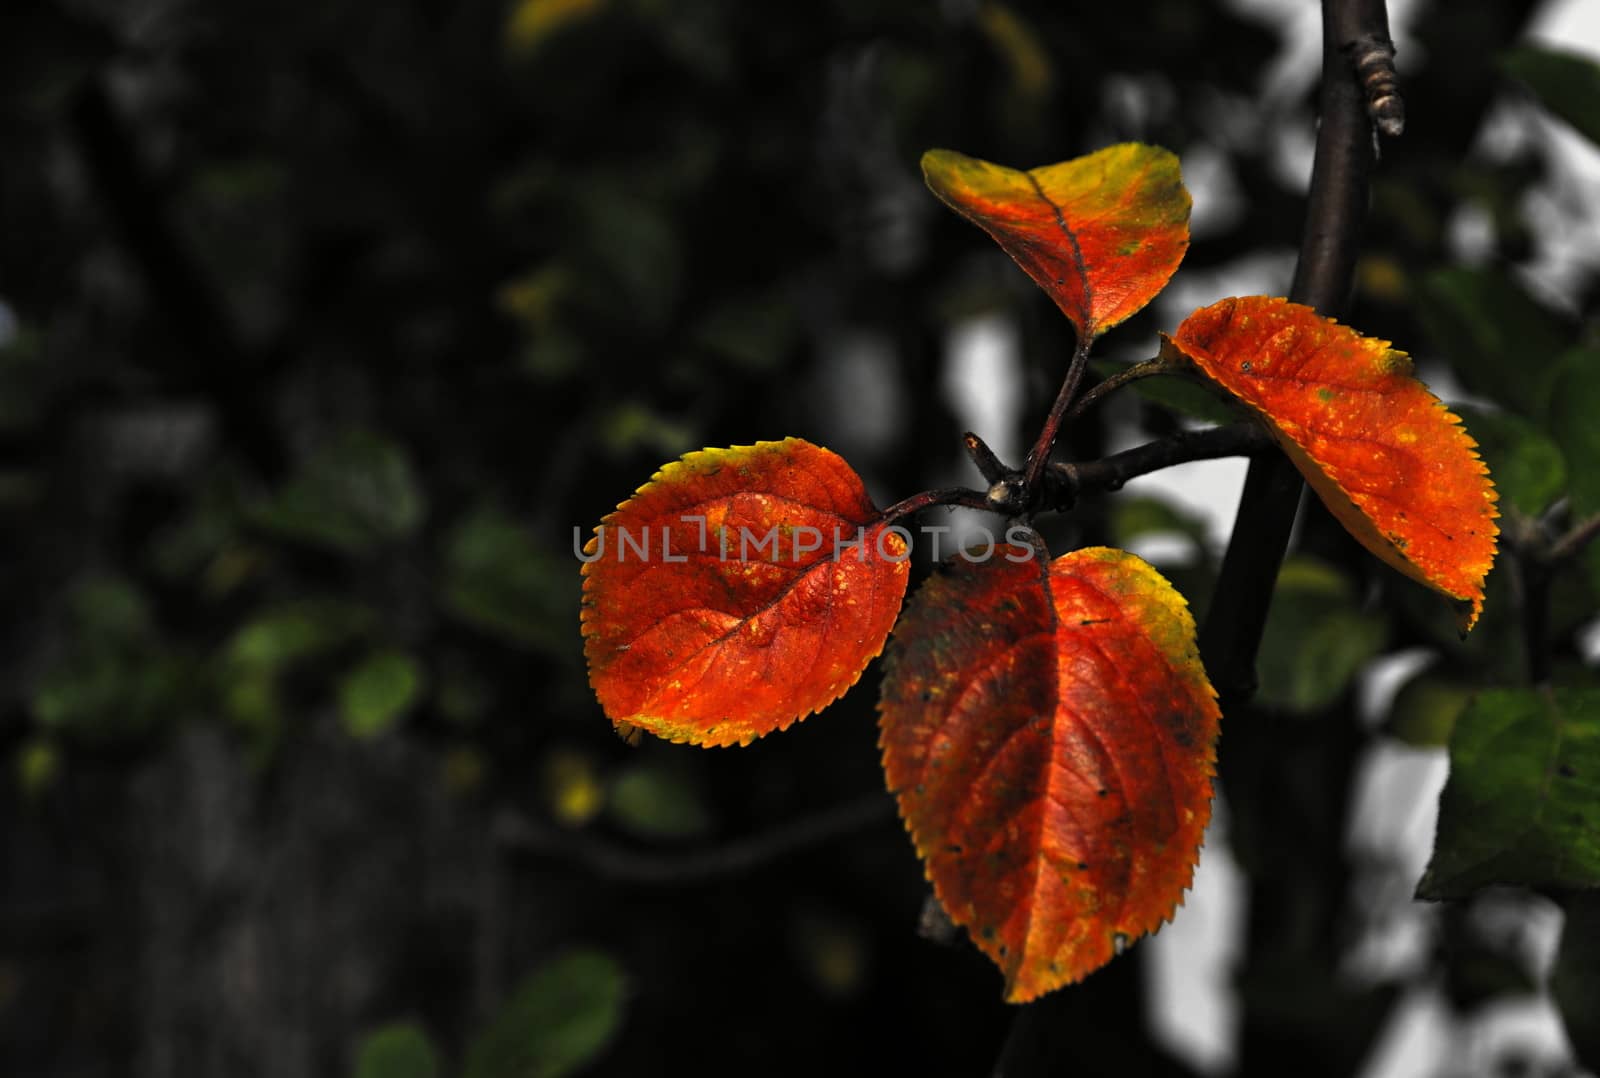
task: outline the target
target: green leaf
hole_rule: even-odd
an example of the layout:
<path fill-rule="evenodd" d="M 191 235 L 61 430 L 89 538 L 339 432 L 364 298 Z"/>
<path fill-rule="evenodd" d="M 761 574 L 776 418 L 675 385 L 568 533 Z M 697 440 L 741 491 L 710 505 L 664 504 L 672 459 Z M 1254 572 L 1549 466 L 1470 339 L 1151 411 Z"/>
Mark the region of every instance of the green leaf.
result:
<path fill-rule="evenodd" d="M 730 362 L 736 369 L 757 373 L 774 373 L 785 356 L 799 339 L 800 329 L 794 305 L 780 295 L 761 295 L 722 305 L 713 309 L 697 326 L 694 332 L 696 341 Z"/>
<path fill-rule="evenodd" d="M 23 744 L 18 750 L 14 761 L 17 783 L 24 798 L 32 800 L 40 797 L 52 787 L 59 776 L 62 765 L 61 752 L 51 740 L 36 737 Z"/>
<path fill-rule="evenodd" d="M 436 1049 L 425 1031 L 415 1024 L 403 1022 L 384 1027 L 366 1036 L 360 1045 L 354 1078 L 437 1078 L 441 1070 Z"/>
<path fill-rule="evenodd" d="M 1545 107 L 1571 125 L 1596 145 L 1600 145 L 1600 65 L 1590 58 L 1567 52 L 1526 47 L 1521 47 L 1506 53 L 1500 62 L 1503 69 L 1529 86 Z"/>
<path fill-rule="evenodd" d="M 1591 891 L 1566 895 L 1562 903 L 1566 916 L 1560 948 L 1550 979 L 1550 991 L 1561 1012 L 1577 1061 L 1590 1071 L 1600 1070 L 1600 893 Z"/>
<path fill-rule="evenodd" d="M 131 581 L 119 576 L 107 575 L 90 577 L 74 587 L 69 602 L 74 625 L 81 639 L 103 646 L 119 646 L 138 643 L 150 633 L 152 625 L 148 604 L 143 595 Z"/>
<path fill-rule="evenodd" d="M 627 986 L 625 974 L 611 957 L 594 951 L 576 951 L 552 961 L 528 976 L 484 1032 L 470 1045 L 463 1078 L 557 1078 L 573 1073 L 596 1058 L 611 1041 L 622 1022 Z"/>
<path fill-rule="evenodd" d="M 1600 422 L 1596 421 L 1600 407 L 1600 349 L 1589 348 L 1571 351 L 1562 358 L 1556 372 L 1549 412 L 1549 428 L 1567 463 L 1572 514 L 1574 520 L 1582 520 L 1600 512 Z M 1581 556 L 1593 585 L 1600 589 L 1600 543 L 1591 543 Z"/>
<path fill-rule="evenodd" d="M 1197 380 L 1181 374 L 1161 374 L 1138 379 L 1128 387 L 1147 401 L 1181 415 L 1204 422 L 1222 424 L 1236 422 L 1247 417 L 1243 411 Z M 1096 358 L 1090 361 L 1091 370 L 1102 380 L 1119 372 L 1132 364 Z"/>
<path fill-rule="evenodd" d="M 363 632 L 371 624 L 371 614 L 361 606 L 334 600 L 302 600 L 270 608 L 241 627 L 225 647 L 226 662 L 234 668 L 272 672 L 297 662 L 325 654 Z"/>
<path fill-rule="evenodd" d="M 679 456 L 694 447 L 694 437 L 690 428 L 660 414 L 647 405 L 637 401 L 623 401 L 607 409 L 597 423 L 598 442 L 612 455 L 620 458 L 636 453 L 647 453 L 657 456 Z"/>
<path fill-rule="evenodd" d="M 1595 421 L 1600 405 L 1600 349 L 1579 349 L 1564 355 L 1556 371 L 1549 413 L 1550 430 L 1569 464 L 1571 492 L 1574 511 L 1580 516 L 1600 509 L 1600 424 Z"/>
<path fill-rule="evenodd" d="M 687 838 L 704 834 L 710 828 L 710 814 L 692 777 L 677 767 L 659 763 L 644 763 L 625 770 L 611 785 L 609 799 L 611 814 L 620 826 L 637 835 L 648 838 Z"/>
<path fill-rule="evenodd" d="M 1510 276 L 1497 270 L 1455 267 L 1430 274 L 1421 282 L 1419 312 L 1432 341 L 1444 352 L 1468 389 L 1487 396 L 1534 420 L 1543 416 L 1557 359 L 1573 338 L 1572 328 L 1563 318 L 1534 301 Z"/>
<path fill-rule="evenodd" d="M 1289 558 L 1279 574 L 1258 659 L 1261 700 L 1269 706 L 1300 713 L 1318 711 L 1336 701 L 1362 666 L 1382 649 L 1386 639 L 1386 621 L 1359 608 L 1351 584 L 1332 567 L 1309 558 Z"/>
<path fill-rule="evenodd" d="M 28 702 L 33 719 L 41 728 L 83 740 L 98 742 L 135 740 L 158 727 L 186 716 L 196 675 L 192 659 L 163 641 L 143 595 L 131 580 L 113 574 L 87 577 L 74 586 L 65 603 L 65 647 L 32 681 Z"/>
<path fill-rule="evenodd" d="M 1147 497 L 1124 497 L 1116 500 L 1112 505 L 1109 524 L 1114 545 L 1126 548 L 1139 537 L 1154 534 L 1178 534 L 1191 541 L 1197 553 L 1202 556 L 1207 552 L 1207 528 L 1204 520 L 1162 499 Z"/>
<path fill-rule="evenodd" d="M 1530 518 L 1536 518 L 1567 489 L 1566 464 L 1560 448 L 1538 426 L 1509 412 L 1492 412 L 1472 406 L 1463 406 L 1456 409 L 1479 446 L 1480 454 L 1488 465 L 1500 499 L 1499 504 L 1502 513 L 1512 508 Z"/>
<path fill-rule="evenodd" d="M 1472 689 L 1456 680 L 1429 672 L 1425 672 L 1406 682 L 1395 696 L 1384 731 L 1398 740 L 1417 747 L 1442 747 L 1448 745 L 1456 720 L 1471 698 Z"/>
<path fill-rule="evenodd" d="M 352 431 L 338 437 L 311 456 L 275 498 L 252 513 L 254 523 L 285 537 L 351 554 L 362 554 L 381 544 L 406 537 L 414 532 L 426 514 L 426 500 L 403 448 L 371 432 Z"/>
<path fill-rule="evenodd" d="M 1450 743 L 1451 773 L 1440 799 L 1440 816 L 1433 857 L 1416 891 L 1420 899 L 1460 898 L 1484 886 L 1504 884 L 1543 888 L 1600 887 L 1600 691 L 1585 689 L 1545 689 L 1541 690 L 1497 690 L 1481 693 L 1458 718 Z"/>
<path fill-rule="evenodd" d="M 407 653 L 396 651 L 384 651 L 371 654 L 341 680 L 338 691 L 341 720 L 347 732 L 357 738 L 375 737 L 389 730 L 414 704 L 422 686 L 423 676 L 418 663 Z"/>
<path fill-rule="evenodd" d="M 535 544 L 523 528 L 495 509 L 480 509 L 463 520 L 450 535 L 445 549 L 445 604 L 452 614 L 484 630 L 531 649 L 576 660 L 579 653 L 578 635 L 571 631 L 572 618 L 579 601 L 579 578 L 571 562 L 563 562 Z"/>

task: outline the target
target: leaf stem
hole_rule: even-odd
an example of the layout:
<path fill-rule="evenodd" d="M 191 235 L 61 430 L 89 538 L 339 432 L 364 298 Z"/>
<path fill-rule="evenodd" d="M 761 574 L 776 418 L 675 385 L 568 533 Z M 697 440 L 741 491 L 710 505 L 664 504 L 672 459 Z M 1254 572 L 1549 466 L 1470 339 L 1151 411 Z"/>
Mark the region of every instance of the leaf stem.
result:
<path fill-rule="evenodd" d="M 1088 354 L 1095 338 L 1080 334 L 1067 371 L 1049 414 L 1027 458 L 1023 480 L 1024 504 L 1031 506 L 1035 503 L 1050 455 L 1066 415 L 1087 366 Z"/>
<path fill-rule="evenodd" d="M 879 522 L 887 524 L 931 506 L 960 506 L 977 509 L 988 510 L 993 508 L 985 493 L 966 488 L 953 487 L 927 490 L 908 497 L 882 511 Z"/>
<path fill-rule="evenodd" d="M 1176 371 L 1178 367 L 1160 355 L 1151 359 L 1135 363 L 1113 374 L 1088 389 L 1067 412 L 1067 419 L 1076 419 L 1101 399 L 1126 385 L 1143 378 Z"/>

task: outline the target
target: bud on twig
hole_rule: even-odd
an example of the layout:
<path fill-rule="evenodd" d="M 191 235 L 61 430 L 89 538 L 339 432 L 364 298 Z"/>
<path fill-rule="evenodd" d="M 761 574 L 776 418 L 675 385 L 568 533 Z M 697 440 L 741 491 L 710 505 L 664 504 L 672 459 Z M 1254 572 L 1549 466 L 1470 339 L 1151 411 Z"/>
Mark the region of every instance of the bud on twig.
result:
<path fill-rule="evenodd" d="M 1403 132 L 1405 119 L 1404 108 L 1394 64 L 1395 48 L 1389 37 L 1370 34 L 1357 39 L 1352 45 L 1352 59 L 1365 96 L 1368 113 L 1380 133 L 1389 137 L 1397 137 Z"/>

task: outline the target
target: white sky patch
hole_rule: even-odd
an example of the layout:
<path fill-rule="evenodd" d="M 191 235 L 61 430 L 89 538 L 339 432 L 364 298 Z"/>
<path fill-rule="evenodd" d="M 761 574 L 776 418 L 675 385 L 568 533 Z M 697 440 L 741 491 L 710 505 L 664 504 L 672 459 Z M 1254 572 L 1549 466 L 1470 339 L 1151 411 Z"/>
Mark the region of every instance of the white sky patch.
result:
<path fill-rule="evenodd" d="M 1149 1021 L 1153 1036 L 1207 1075 L 1229 1071 L 1235 1059 L 1239 1007 L 1231 985 L 1244 934 L 1246 883 L 1226 841 L 1226 808 L 1218 794 L 1191 890 L 1174 920 L 1143 945 L 1142 959 L 1150 970 Z"/>
<path fill-rule="evenodd" d="M 826 403 L 821 413 L 828 431 L 826 444 L 848 460 L 876 457 L 895 446 L 906 417 L 906 399 L 899 386 L 899 372 L 891 340 L 884 333 L 861 330 L 845 330 L 824 343 L 814 393 Z"/>
<path fill-rule="evenodd" d="M 1021 462 L 1020 427 L 1023 408 L 1023 386 L 1026 380 L 1021 357 L 1020 334 L 1013 318 L 1003 314 L 989 313 L 964 320 L 950 329 L 946 346 L 946 361 L 940 385 L 948 403 L 966 429 L 978 434 L 1004 462 L 1019 466 Z"/>

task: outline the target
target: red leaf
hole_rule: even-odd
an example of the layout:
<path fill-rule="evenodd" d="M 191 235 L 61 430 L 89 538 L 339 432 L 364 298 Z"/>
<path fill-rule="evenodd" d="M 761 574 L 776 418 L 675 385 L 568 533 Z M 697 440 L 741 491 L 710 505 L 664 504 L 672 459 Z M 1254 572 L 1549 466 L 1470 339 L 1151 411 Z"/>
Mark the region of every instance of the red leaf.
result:
<path fill-rule="evenodd" d="M 888 656 L 880 708 L 885 774 L 938 896 L 948 913 L 1005 972 L 1007 999 L 1018 1003 L 1088 975 L 1128 943 L 1169 920 L 1189 885 L 1210 810 L 1219 710 L 1197 654 L 1193 621 L 1181 596 L 1149 565 L 1125 551 L 1089 547 L 1048 562 L 1041 543 L 1033 560 L 1018 564 L 1000 558 L 973 565 L 956 558 L 919 590 L 898 626 Z"/>
<path fill-rule="evenodd" d="M 1084 338 L 1093 338 L 1140 310 L 1162 289 L 1181 261 L 1189 242 L 1190 197 L 1182 183 L 1178 157 L 1163 149 L 1132 143 L 1110 146 L 1088 156 L 1023 172 L 946 150 L 929 150 L 921 161 L 927 184 L 940 199 L 984 230 L 1050 295 Z"/>
<path fill-rule="evenodd" d="M 698 451 L 668 465 L 604 521 L 586 548 L 582 623 L 591 684 L 605 712 L 619 728 L 639 727 L 668 740 L 706 745 L 744 744 L 820 709 L 844 693 L 879 652 L 900 609 L 909 573 L 904 533 L 885 529 L 858 476 L 839 456 L 805 441 L 793 438 L 748 446 Z"/>
<path fill-rule="evenodd" d="M 1369 551 L 1410 577 L 1471 606 L 1463 627 L 1470 629 L 1483 605 L 1483 582 L 1496 554 L 1496 492 L 1471 437 L 1437 397 L 1412 375 L 1409 358 L 1386 341 L 1365 337 L 1305 306 L 1268 296 L 1227 299 L 1192 313 L 1162 348 L 1166 358 L 1184 360 L 1256 412 L 1333 514 Z"/>

